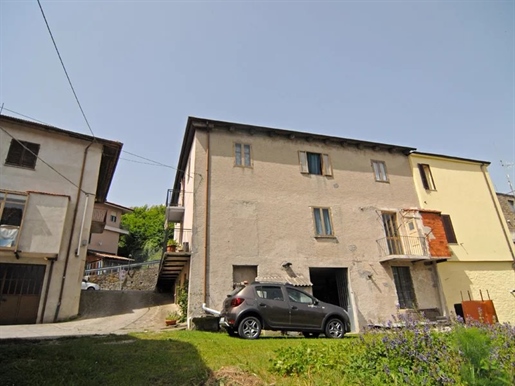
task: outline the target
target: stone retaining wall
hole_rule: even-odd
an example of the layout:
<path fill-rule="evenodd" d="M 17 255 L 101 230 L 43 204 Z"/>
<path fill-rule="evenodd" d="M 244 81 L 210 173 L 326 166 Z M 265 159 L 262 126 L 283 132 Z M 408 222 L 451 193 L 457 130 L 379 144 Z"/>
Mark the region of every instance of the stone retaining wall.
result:
<path fill-rule="evenodd" d="M 93 275 L 89 276 L 89 281 L 99 284 L 101 290 L 120 290 L 153 291 L 156 285 L 159 271 L 159 264 L 154 264 L 145 266 L 132 268 L 124 273 L 120 274 L 120 272 L 115 272 L 107 274 Z"/>

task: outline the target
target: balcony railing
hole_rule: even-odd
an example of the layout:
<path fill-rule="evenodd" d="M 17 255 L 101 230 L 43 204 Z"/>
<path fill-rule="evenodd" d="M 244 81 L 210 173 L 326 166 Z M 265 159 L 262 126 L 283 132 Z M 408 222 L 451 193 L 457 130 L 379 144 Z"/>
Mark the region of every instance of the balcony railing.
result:
<path fill-rule="evenodd" d="M 380 250 L 381 256 L 401 255 L 418 256 L 429 256 L 429 252 L 427 246 L 425 237 L 399 236 L 394 237 L 387 237 L 376 240 Z"/>
<path fill-rule="evenodd" d="M 177 227 L 169 232 L 173 232 L 173 239 L 176 240 L 182 249 L 183 252 L 191 252 L 192 248 L 192 230 L 190 229 L 181 229 L 180 227 Z"/>

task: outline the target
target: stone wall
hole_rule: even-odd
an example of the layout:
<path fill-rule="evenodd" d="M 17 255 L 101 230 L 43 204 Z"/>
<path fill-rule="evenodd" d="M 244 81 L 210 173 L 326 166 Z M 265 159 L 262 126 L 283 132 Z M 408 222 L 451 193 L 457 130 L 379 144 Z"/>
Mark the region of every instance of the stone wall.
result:
<path fill-rule="evenodd" d="M 99 284 L 101 290 L 120 290 L 153 291 L 155 288 L 157 281 L 159 269 L 159 264 L 150 265 L 139 267 L 132 267 L 124 273 L 116 272 L 105 274 L 95 275 L 89 276 L 89 281 Z"/>

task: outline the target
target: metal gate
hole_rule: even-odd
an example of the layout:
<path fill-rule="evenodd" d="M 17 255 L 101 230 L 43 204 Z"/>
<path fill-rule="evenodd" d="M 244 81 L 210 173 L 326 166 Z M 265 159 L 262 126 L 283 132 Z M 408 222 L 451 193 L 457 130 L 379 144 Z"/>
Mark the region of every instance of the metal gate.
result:
<path fill-rule="evenodd" d="M 6 264 L 0 264 L 0 325 L 17 324 L 31 324 L 36 323 L 41 293 L 46 267 L 45 265 L 17 264 Z"/>

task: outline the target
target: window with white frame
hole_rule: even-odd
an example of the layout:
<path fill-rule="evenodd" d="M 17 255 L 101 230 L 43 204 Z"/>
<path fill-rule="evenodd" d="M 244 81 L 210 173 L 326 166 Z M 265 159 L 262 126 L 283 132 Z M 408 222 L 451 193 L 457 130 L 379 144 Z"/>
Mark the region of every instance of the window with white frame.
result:
<path fill-rule="evenodd" d="M 313 212 L 315 231 L 315 236 L 320 237 L 329 236 L 333 236 L 333 229 L 330 210 L 329 208 L 322 208 L 314 207 Z"/>
<path fill-rule="evenodd" d="M 236 166 L 247 167 L 251 167 L 251 147 L 249 144 L 235 143 L 234 147 L 235 159 L 235 164 Z"/>
<path fill-rule="evenodd" d="M 375 177 L 376 182 L 389 182 L 388 176 L 385 163 L 386 162 L 382 161 L 373 160 L 371 161 Z"/>
<path fill-rule="evenodd" d="M 305 151 L 299 151 L 299 160 L 301 169 L 301 173 L 318 175 L 331 176 L 333 175 L 332 168 L 329 155 L 327 154 L 307 152 Z"/>
<path fill-rule="evenodd" d="M 11 248 L 16 246 L 18 238 L 27 199 L 27 196 L 3 191 L 0 191 L 0 247 L 4 247 Z"/>
<path fill-rule="evenodd" d="M 117 213 L 115 212 L 111 212 L 110 217 L 111 222 L 116 223 L 117 219 Z"/>

